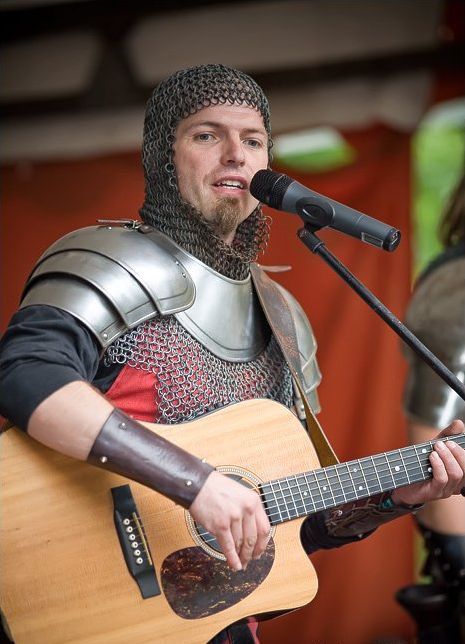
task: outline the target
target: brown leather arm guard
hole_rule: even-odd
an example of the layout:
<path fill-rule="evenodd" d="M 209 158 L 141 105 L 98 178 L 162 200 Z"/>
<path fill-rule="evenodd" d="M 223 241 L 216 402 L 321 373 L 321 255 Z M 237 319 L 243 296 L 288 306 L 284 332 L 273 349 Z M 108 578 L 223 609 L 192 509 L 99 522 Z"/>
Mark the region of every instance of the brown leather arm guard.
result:
<path fill-rule="evenodd" d="M 87 459 L 89 463 L 122 475 L 149 487 L 166 496 L 185 508 L 189 508 L 211 472 L 215 471 L 213 467 L 151 431 L 116 408 L 104 424 L 94 443 Z"/>
<path fill-rule="evenodd" d="M 422 505 L 405 505 L 395 504 L 392 500 L 390 491 L 382 494 L 371 497 L 362 501 L 355 502 L 333 510 L 329 512 L 326 518 L 327 533 L 333 537 L 345 537 L 360 536 L 366 533 L 371 532 L 379 526 L 392 520 L 413 512 L 419 509 Z"/>

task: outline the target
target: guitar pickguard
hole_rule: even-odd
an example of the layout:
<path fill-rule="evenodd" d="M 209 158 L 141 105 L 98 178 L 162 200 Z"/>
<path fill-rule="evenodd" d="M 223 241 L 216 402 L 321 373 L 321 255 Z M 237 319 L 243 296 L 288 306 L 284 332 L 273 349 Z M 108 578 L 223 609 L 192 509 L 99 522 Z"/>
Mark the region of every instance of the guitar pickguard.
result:
<path fill-rule="evenodd" d="M 164 560 L 161 569 L 161 582 L 165 597 L 173 611 L 180 617 L 187 619 L 197 619 L 216 614 L 236 604 L 252 593 L 267 577 L 273 565 L 275 554 L 274 542 L 271 538 L 266 549 L 259 560 L 251 560 L 246 570 L 236 572 L 231 570 L 224 561 L 215 558 L 206 553 L 199 547 L 186 548 L 172 553 Z"/>

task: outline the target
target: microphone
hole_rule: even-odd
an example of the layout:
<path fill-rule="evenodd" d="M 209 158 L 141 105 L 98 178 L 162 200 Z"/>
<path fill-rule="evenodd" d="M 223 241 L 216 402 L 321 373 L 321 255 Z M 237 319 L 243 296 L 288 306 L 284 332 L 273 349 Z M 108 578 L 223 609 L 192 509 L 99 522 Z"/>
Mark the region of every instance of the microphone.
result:
<path fill-rule="evenodd" d="M 388 251 L 392 251 L 398 246 L 401 236 L 400 231 L 380 221 L 359 212 L 327 197 L 315 192 L 286 175 L 269 170 L 259 170 L 252 179 L 249 190 L 253 197 L 265 204 L 275 209 L 298 214 L 305 222 L 320 228 L 327 226 L 341 232 Z"/>

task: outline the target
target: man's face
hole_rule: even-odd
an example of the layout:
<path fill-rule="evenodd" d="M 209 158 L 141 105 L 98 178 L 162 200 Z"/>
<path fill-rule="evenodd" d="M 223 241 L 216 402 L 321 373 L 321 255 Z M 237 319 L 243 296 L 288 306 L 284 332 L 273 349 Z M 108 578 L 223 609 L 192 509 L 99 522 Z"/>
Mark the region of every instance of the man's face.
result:
<path fill-rule="evenodd" d="M 217 105 L 205 108 L 181 121 L 177 127 L 174 148 L 174 159 L 179 189 L 182 198 L 213 224 L 219 236 L 227 243 L 232 243 L 237 226 L 249 216 L 258 204 L 257 200 L 253 198 L 248 189 L 253 175 L 259 170 L 268 167 L 268 138 L 261 114 L 251 107 L 240 105 Z"/>

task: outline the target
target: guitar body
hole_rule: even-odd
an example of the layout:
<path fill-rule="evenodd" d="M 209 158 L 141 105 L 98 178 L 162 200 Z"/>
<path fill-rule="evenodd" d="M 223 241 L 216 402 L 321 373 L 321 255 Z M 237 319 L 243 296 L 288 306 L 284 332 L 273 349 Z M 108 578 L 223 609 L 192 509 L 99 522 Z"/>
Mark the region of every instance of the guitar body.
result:
<path fill-rule="evenodd" d="M 13 428 L 0 437 L 1 488 L 0 493 L 1 528 L 0 539 L 0 605 L 16 644 L 61 644 L 65 643 L 107 644 L 173 642 L 204 643 L 228 625 L 252 615 L 259 615 L 297 608 L 311 601 L 317 590 L 316 574 L 300 543 L 299 533 L 303 518 L 277 525 L 264 557 L 238 573 L 231 572 L 222 560 L 208 553 L 194 538 L 188 513 L 168 499 L 143 486 L 108 472 L 58 454 Z M 247 473 L 263 482 L 320 467 L 315 452 L 302 426 L 289 410 L 272 401 L 252 400 L 227 407 L 189 423 L 174 426 L 146 425 L 153 430 L 219 468 L 247 479 Z M 161 593 L 144 598 L 126 563 L 115 525 L 112 489 L 128 485 L 132 494 Z"/>

